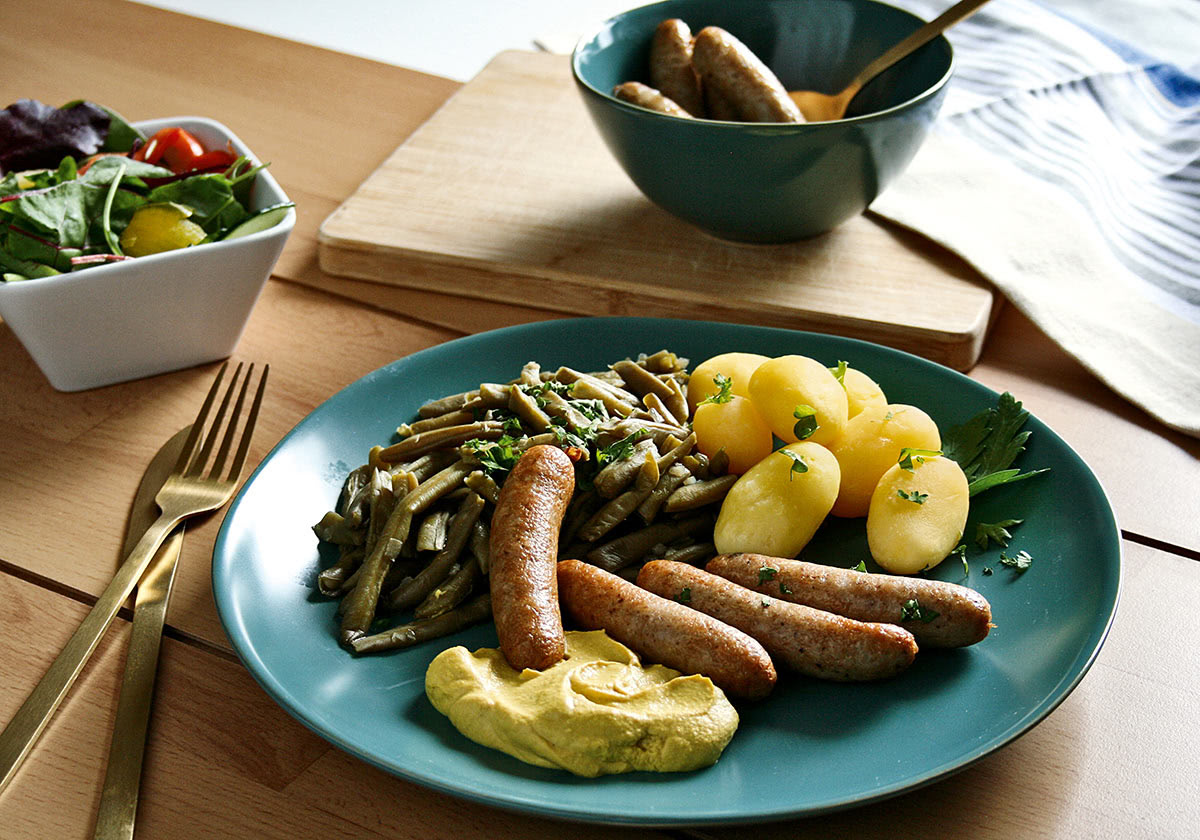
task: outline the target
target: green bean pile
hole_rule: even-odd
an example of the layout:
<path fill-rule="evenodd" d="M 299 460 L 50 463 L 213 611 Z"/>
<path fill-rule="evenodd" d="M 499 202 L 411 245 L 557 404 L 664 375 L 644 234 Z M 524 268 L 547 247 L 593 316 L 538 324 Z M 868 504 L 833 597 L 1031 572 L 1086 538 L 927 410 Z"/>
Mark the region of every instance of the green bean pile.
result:
<path fill-rule="evenodd" d="M 686 397 L 688 361 L 664 350 L 616 362 L 603 371 L 581 372 L 565 366 L 549 373 L 530 361 L 510 383 L 483 383 L 476 389 L 425 403 L 416 421 L 398 426 L 396 443 L 371 448 L 367 461 L 347 475 L 337 506 L 313 527 L 319 539 L 338 548 L 338 560 L 317 575 L 321 594 L 340 599 L 340 642 L 357 654 L 408 647 L 488 619 L 492 615 L 487 587 L 490 517 L 505 478 L 524 450 L 539 444 L 560 445 L 576 465 L 576 491 L 561 525 L 559 559 L 577 558 L 632 579 L 643 562 L 663 558 L 700 563 L 715 555 L 711 534 L 719 504 L 737 477 L 727 474 L 723 449 L 709 458 L 697 449 Z"/>

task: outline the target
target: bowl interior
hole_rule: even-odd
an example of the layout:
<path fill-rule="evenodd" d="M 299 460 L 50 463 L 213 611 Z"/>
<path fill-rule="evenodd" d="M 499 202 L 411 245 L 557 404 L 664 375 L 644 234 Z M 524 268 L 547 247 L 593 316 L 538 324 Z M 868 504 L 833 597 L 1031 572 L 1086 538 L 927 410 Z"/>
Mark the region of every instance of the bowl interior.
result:
<path fill-rule="evenodd" d="M 573 56 L 573 69 L 579 81 L 607 97 L 615 85 L 632 80 L 648 81 L 648 53 L 653 30 L 663 19 L 680 18 L 695 32 L 709 25 L 722 27 L 741 40 L 776 73 L 786 89 L 833 93 L 843 88 L 862 67 L 924 23 L 908 12 L 871 0 L 669 0 L 632 10 L 605 21 L 596 33 L 580 41 Z M 858 95 L 848 116 L 873 114 L 896 108 L 944 85 L 952 69 L 952 52 L 945 38 L 941 36 L 880 75 Z"/>

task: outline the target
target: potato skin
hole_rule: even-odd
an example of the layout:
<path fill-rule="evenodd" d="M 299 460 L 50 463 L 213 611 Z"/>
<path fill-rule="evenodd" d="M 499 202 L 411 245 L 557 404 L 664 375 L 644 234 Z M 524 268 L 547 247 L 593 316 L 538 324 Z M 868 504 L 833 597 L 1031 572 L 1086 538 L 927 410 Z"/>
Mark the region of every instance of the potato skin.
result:
<path fill-rule="evenodd" d="M 694 413 L 693 428 L 697 436 L 697 447 L 710 458 L 723 448 L 729 460 L 728 472 L 741 475 L 772 452 L 773 444 L 772 433 L 750 400 L 733 395 L 727 403 L 706 403 L 698 407 Z"/>
<path fill-rule="evenodd" d="M 808 405 L 815 409 L 818 428 L 807 440 L 827 446 L 840 438 L 848 419 L 848 402 L 846 391 L 827 367 L 814 359 L 799 355 L 787 355 L 767 360 L 756 369 L 749 383 L 750 397 L 775 435 L 785 442 L 795 442 L 797 438 L 794 429 L 796 418 L 793 412 L 798 405 Z"/>
<path fill-rule="evenodd" d="M 840 470 L 836 460 L 827 448 L 808 441 L 786 445 L 769 455 L 741 476 L 730 490 L 722 504 L 714 530 L 714 544 L 719 553 L 752 552 L 793 558 L 808 543 L 835 501 L 840 479 Z M 806 472 L 793 472 L 795 457 L 804 460 Z"/>
<path fill-rule="evenodd" d="M 729 352 L 712 357 L 695 366 L 688 383 L 687 396 L 690 409 L 694 412 L 701 401 L 719 391 L 714 379 L 719 374 L 731 380 L 731 391 L 735 396 L 750 397 L 749 385 L 752 375 L 762 363 L 768 361 L 768 357 L 760 354 L 740 352 Z"/>
<path fill-rule="evenodd" d="M 534 445 L 522 455 L 503 484 L 491 523 L 489 574 L 492 606 L 500 647 L 510 665 L 518 671 L 529 668 L 541 671 L 561 660 L 566 647 L 558 596 L 556 568 L 559 530 L 563 516 L 574 491 L 574 467 L 569 457 L 558 446 Z"/>
<path fill-rule="evenodd" d="M 937 565 L 948 556 L 961 539 L 969 508 L 968 482 L 957 462 L 943 456 L 914 458 L 911 472 L 896 464 L 883 474 L 873 493 L 867 518 L 867 538 L 872 556 L 881 567 L 895 574 L 914 574 Z"/>
<path fill-rule="evenodd" d="M 867 407 L 847 422 L 844 432 L 830 447 L 841 468 L 841 483 L 837 500 L 831 512 L 838 517 L 861 517 L 867 515 L 873 492 L 881 476 L 899 460 L 904 448 L 937 451 L 941 448 L 940 432 L 935 422 L 922 409 L 902 404 Z"/>
<path fill-rule="evenodd" d="M 883 390 L 873 379 L 863 372 L 855 368 L 847 367 L 842 379 L 848 398 L 848 417 L 852 418 L 867 408 L 873 406 L 886 406 L 888 402 Z"/>

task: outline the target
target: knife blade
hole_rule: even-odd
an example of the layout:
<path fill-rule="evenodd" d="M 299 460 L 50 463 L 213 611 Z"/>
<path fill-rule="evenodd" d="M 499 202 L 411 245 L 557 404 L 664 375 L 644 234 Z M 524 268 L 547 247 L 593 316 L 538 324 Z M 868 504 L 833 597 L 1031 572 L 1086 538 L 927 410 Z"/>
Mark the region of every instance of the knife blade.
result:
<path fill-rule="evenodd" d="M 182 524 L 164 542 L 137 587 L 132 628 L 94 836 L 98 839 L 133 838 L 143 758 L 163 627 L 184 531 Z M 131 507 L 122 554 L 127 557 L 160 513 L 154 498 L 172 470 L 190 430 L 189 426 L 181 430 L 163 445 L 147 467 Z"/>

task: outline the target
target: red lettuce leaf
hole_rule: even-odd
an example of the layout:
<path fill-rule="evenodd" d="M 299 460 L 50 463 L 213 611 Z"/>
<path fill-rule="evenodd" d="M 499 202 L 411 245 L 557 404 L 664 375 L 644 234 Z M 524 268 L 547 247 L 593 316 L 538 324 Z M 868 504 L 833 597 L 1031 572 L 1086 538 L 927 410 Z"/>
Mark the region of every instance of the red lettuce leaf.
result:
<path fill-rule="evenodd" d="M 102 148 L 107 137 L 111 120 L 109 113 L 91 102 L 81 102 L 59 110 L 34 100 L 22 99 L 0 112 L 0 173 L 41 168 L 55 168 L 66 155 L 81 159 L 96 153 Z"/>

